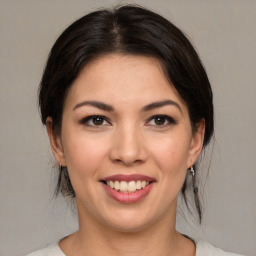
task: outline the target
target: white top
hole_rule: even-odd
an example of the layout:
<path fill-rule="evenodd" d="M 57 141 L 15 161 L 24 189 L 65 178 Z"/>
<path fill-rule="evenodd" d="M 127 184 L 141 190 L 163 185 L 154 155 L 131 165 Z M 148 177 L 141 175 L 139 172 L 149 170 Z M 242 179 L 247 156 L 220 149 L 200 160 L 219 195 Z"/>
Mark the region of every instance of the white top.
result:
<path fill-rule="evenodd" d="M 208 243 L 203 241 L 199 241 L 196 245 L 196 256 L 241 256 L 241 255 L 225 252 L 222 250 L 214 247 Z M 65 254 L 63 253 L 58 245 L 59 244 L 53 244 L 46 248 L 39 250 L 28 255 L 26 256 L 65 256 Z"/>

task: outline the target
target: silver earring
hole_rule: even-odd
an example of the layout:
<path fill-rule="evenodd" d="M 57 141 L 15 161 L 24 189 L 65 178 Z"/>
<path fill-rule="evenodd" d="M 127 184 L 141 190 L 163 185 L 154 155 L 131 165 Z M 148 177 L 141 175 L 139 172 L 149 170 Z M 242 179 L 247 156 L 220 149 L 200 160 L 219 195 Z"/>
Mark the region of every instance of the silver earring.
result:
<path fill-rule="evenodd" d="M 200 221 L 201 221 L 202 214 L 201 213 L 201 208 L 198 192 L 198 188 L 196 184 L 196 175 L 193 165 L 190 168 L 190 173 L 192 177 L 193 190 L 194 194 L 194 198 L 196 207 L 197 207 Z"/>
<path fill-rule="evenodd" d="M 190 168 L 190 173 L 192 177 L 193 186 L 194 192 L 196 195 L 198 192 L 198 188 L 196 184 L 196 179 L 195 174 L 196 176 L 194 168 L 192 165 Z"/>
<path fill-rule="evenodd" d="M 195 174 L 195 171 L 192 165 L 190 168 L 190 173 L 194 178 Z"/>

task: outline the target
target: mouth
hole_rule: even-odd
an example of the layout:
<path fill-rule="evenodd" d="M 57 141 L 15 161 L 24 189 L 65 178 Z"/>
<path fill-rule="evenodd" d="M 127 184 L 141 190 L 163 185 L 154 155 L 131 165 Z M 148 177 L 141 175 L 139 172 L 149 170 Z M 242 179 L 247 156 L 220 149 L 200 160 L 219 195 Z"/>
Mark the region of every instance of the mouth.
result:
<path fill-rule="evenodd" d="M 120 192 L 125 193 L 132 193 L 139 190 L 143 189 L 148 185 L 151 183 L 149 181 L 141 180 L 135 181 L 137 180 L 133 180 L 129 182 L 123 181 L 115 181 L 109 180 L 111 181 L 101 181 L 103 182 L 108 186 L 113 189 Z"/>
<path fill-rule="evenodd" d="M 135 174 L 136 175 L 115 175 L 106 177 L 101 180 L 100 181 L 108 194 L 109 195 L 114 199 L 119 202 L 124 203 L 134 203 L 140 200 L 146 196 L 150 191 L 153 185 L 153 184 L 156 180 L 153 178 L 147 176 Z"/>

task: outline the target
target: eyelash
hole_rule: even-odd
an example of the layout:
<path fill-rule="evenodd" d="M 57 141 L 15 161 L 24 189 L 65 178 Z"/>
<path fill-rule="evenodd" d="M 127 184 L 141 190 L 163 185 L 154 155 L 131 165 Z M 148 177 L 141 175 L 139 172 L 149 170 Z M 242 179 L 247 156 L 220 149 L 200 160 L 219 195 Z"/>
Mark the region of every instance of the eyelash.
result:
<path fill-rule="evenodd" d="M 166 115 L 154 115 L 147 120 L 146 125 L 149 126 L 155 126 L 159 128 L 165 127 L 169 125 L 173 125 L 177 124 L 177 121 L 171 117 Z M 80 122 L 80 124 L 93 127 L 99 127 L 107 125 L 111 125 L 110 121 L 104 116 L 100 115 L 90 115 L 90 116 L 83 118 Z M 164 124 L 158 124 L 160 125 L 154 124 L 150 124 L 151 121 L 154 120 L 156 121 L 157 118 L 163 118 L 164 120 Z M 98 118 L 98 119 L 104 123 L 97 125 L 98 124 L 90 124 L 89 122 L 94 120 Z M 107 122 L 107 124 L 103 124 L 105 123 L 103 122 Z"/>
<path fill-rule="evenodd" d="M 102 119 L 103 122 L 107 122 L 109 126 L 110 124 L 110 123 L 108 119 L 104 116 L 100 115 L 91 115 L 89 116 L 84 118 L 80 121 L 80 125 L 81 124 L 88 126 L 95 127 L 100 126 L 98 127 L 103 126 L 105 125 L 103 125 L 89 124 L 89 122 L 94 120 L 98 118 L 101 119 Z"/>
<path fill-rule="evenodd" d="M 164 123 L 165 124 L 158 124 L 160 125 L 155 124 L 155 125 L 153 124 L 152 126 L 155 126 L 160 128 L 165 127 L 169 125 L 173 125 L 177 124 L 177 121 L 173 118 L 169 116 L 165 115 L 155 115 L 151 117 L 150 117 L 147 122 L 148 126 L 150 126 L 149 122 L 150 123 L 153 120 L 157 121 L 155 120 L 158 118 L 163 118 L 165 120 Z"/>

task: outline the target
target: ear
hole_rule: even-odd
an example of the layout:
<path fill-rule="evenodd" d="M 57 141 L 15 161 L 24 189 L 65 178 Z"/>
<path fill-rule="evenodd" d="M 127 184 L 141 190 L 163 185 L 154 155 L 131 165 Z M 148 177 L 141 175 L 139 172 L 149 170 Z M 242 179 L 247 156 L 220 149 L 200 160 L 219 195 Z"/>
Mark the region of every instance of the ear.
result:
<path fill-rule="evenodd" d="M 56 132 L 53 131 L 53 122 L 51 117 L 47 117 L 46 122 L 46 126 L 48 135 L 50 142 L 51 149 L 53 154 L 55 158 L 59 165 L 66 166 L 66 163 L 63 148 L 60 135 L 57 135 Z"/>
<path fill-rule="evenodd" d="M 197 129 L 192 136 L 191 144 L 190 147 L 188 160 L 188 164 L 187 168 L 189 168 L 195 163 L 201 152 L 203 147 L 204 138 L 205 130 L 205 119 L 203 119 L 198 123 L 197 128 Z"/>

